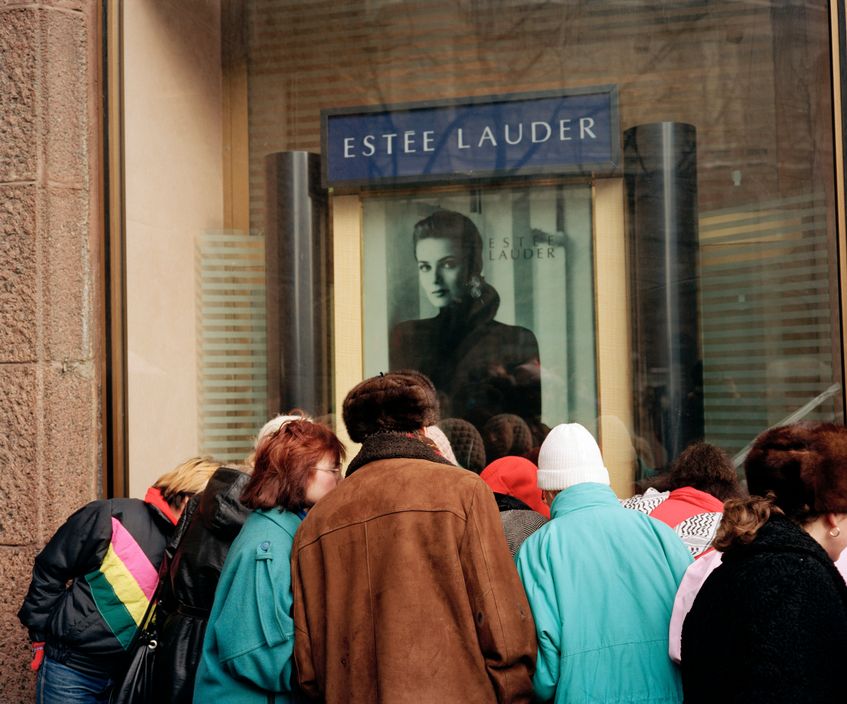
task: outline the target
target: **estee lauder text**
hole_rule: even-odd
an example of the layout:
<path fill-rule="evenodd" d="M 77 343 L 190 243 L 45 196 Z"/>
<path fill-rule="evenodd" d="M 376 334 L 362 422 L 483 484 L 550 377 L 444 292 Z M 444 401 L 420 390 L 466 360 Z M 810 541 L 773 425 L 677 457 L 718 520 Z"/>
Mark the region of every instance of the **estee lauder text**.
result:
<path fill-rule="evenodd" d="M 513 146 L 525 143 L 539 144 L 551 141 L 597 140 L 594 130 L 595 122 L 590 116 L 572 119 L 562 119 L 552 123 L 545 121 L 520 122 L 516 124 L 507 123 L 493 127 L 488 125 L 477 131 L 466 128 L 457 128 L 449 137 L 455 140 L 456 149 L 472 149 L 495 148 L 504 144 Z M 422 153 L 434 152 L 440 145 L 440 136 L 433 130 L 405 130 L 407 131 L 378 134 L 368 134 L 361 137 L 346 137 L 343 141 L 343 155 L 345 159 L 366 158 L 384 155 Z"/>

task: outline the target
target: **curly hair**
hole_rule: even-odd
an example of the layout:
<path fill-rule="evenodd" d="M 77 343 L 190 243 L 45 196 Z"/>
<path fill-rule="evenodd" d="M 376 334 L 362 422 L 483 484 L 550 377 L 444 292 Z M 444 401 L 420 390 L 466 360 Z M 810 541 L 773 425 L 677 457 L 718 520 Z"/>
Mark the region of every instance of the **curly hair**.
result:
<path fill-rule="evenodd" d="M 742 494 L 736 471 L 731 459 L 725 451 L 709 443 L 703 442 L 696 442 L 689 445 L 674 462 L 670 471 L 670 488 L 675 489 L 688 486 L 710 494 L 723 501 L 734 498 L 741 498 Z"/>

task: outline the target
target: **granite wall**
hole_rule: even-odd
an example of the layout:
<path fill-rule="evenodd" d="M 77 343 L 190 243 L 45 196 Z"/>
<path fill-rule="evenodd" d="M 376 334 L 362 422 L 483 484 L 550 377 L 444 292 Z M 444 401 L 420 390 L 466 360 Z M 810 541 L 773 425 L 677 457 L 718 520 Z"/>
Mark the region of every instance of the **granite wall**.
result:
<path fill-rule="evenodd" d="M 9 704 L 32 701 L 34 678 L 28 667 L 30 653 L 27 635 L 15 616 L 29 582 L 32 558 L 66 516 L 98 495 L 101 474 L 100 353 L 102 323 L 99 314 L 101 221 L 100 75 L 101 53 L 98 4 L 95 0 L 0 0 L 0 701 Z"/>

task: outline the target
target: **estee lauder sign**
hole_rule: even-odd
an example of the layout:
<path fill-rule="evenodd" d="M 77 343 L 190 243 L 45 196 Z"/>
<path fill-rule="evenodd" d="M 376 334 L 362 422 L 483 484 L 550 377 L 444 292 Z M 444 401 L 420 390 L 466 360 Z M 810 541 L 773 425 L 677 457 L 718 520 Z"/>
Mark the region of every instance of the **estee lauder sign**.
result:
<path fill-rule="evenodd" d="M 470 98 L 446 102 L 365 108 L 326 110 L 322 112 L 322 131 L 325 186 L 364 185 L 542 173 L 595 173 L 612 171 L 618 166 L 620 145 L 616 87 L 601 87 L 570 91 Z"/>

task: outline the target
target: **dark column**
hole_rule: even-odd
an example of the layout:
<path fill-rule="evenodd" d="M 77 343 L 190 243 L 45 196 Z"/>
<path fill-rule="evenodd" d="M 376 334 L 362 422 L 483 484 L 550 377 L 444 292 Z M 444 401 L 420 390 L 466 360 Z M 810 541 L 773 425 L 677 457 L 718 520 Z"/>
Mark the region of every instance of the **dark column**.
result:
<path fill-rule="evenodd" d="M 631 279 L 634 361 L 635 431 L 657 450 L 655 461 L 659 468 L 673 460 L 687 444 L 703 437 L 704 427 L 701 361 L 697 295 L 699 246 L 698 235 L 696 132 L 693 125 L 666 122 L 636 126 L 625 132 L 625 169 L 628 201 L 629 261 Z"/>
<path fill-rule="evenodd" d="M 281 152 L 266 156 L 267 193 L 265 238 L 266 242 L 268 356 L 268 410 L 271 414 L 297 407 L 317 416 L 332 412 L 331 353 L 331 256 L 328 232 L 326 192 L 320 187 L 320 160 L 318 155 L 301 152 Z"/>

